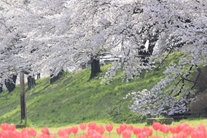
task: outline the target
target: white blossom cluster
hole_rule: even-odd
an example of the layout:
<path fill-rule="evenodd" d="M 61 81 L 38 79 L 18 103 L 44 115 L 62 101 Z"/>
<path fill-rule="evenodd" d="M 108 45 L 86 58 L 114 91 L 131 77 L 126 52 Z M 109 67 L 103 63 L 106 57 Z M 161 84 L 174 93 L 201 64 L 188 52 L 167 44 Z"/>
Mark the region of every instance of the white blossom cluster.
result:
<path fill-rule="evenodd" d="M 190 98 L 185 95 L 174 96 L 173 94 L 169 94 L 168 92 L 165 92 L 161 89 L 157 88 L 153 88 L 149 91 L 145 89 L 141 91 L 135 92 L 132 93 L 127 95 L 126 98 L 131 97 L 132 99 L 132 103 L 129 107 L 131 110 L 139 114 L 146 115 L 155 116 L 153 117 L 160 115 L 168 116 L 170 115 L 181 114 L 186 112 L 189 111 L 189 103 L 193 100 L 195 99 L 191 98 Z"/>

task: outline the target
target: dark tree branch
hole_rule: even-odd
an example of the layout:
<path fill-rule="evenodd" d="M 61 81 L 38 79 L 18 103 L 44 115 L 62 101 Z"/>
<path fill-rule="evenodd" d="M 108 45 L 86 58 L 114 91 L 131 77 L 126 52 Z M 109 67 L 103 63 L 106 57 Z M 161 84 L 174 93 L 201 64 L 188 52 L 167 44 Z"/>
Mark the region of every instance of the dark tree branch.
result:
<path fill-rule="evenodd" d="M 168 53 L 165 57 L 161 62 L 157 68 L 155 69 L 159 69 L 160 67 L 168 57 L 172 51 L 173 49 L 173 47 L 169 47 L 170 49 Z"/>
<path fill-rule="evenodd" d="M 182 80 L 181 78 L 176 84 L 174 88 L 176 88 L 178 85 Z M 173 96 L 177 96 L 181 93 L 178 93 Z M 174 90 L 174 89 L 169 93 L 172 94 Z"/>
<path fill-rule="evenodd" d="M 181 94 L 182 92 L 183 87 L 184 89 L 185 83 L 186 78 L 182 76 L 181 76 L 178 82 L 176 83 L 175 88 L 179 85 L 182 80 L 182 85 L 178 93 L 173 96 L 177 96 Z M 188 77 L 190 74 L 190 72 L 194 66 L 195 65 L 191 65 L 188 72 L 187 73 L 186 77 Z M 170 94 L 172 94 L 174 90 L 175 89 L 173 89 Z"/>
<path fill-rule="evenodd" d="M 196 85 L 197 83 L 199 78 L 202 73 L 201 69 L 196 65 L 195 65 L 198 72 L 198 73 L 194 82 L 194 85 L 190 88 L 193 89 Z"/>

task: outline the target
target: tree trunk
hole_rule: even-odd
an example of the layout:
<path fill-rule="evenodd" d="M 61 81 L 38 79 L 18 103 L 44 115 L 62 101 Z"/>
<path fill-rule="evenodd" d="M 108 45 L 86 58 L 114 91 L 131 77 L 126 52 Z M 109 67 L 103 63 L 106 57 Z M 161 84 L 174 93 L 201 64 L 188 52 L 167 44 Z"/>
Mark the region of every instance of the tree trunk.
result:
<path fill-rule="evenodd" d="M 149 61 L 150 52 L 145 50 L 144 48 L 146 47 L 142 46 L 138 51 L 138 55 L 140 55 L 140 59 L 141 65 L 146 66 L 148 65 Z"/>
<path fill-rule="evenodd" d="M 98 72 L 99 74 L 101 71 L 100 66 L 99 59 L 91 58 L 91 72 L 90 79 L 96 76 Z"/>
<path fill-rule="evenodd" d="M 40 73 L 37 74 L 37 79 L 40 79 Z"/>
<path fill-rule="evenodd" d="M 16 83 L 17 75 L 11 75 L 13 76 L 9 79 L 6 79 L 5 82 L 6 87 L 9 92 L 12 92 L 15 88 Z M 13 80 L 10 80 L 11 79 Z"/>
<path fill-rule="evenodd" d="M 50 77 L 50 84 L 54 83 L 55 82 L 60 78 L 64 71 L 63 68 L 58 74 L 57 76 L 54 76 L 54 74 L 51 74 Z"/>
<path fill-rule="evenodd" d="M 29 90 L 35 86 L 35 78 L 33 76 L 29 75 L 27 78 L 28 84 L 28 90 Z"/>
<path fill-rule="evenodd" d="M 3 92 L 3 86 L 4 85 L 0 84 L 0 93 Z"/>

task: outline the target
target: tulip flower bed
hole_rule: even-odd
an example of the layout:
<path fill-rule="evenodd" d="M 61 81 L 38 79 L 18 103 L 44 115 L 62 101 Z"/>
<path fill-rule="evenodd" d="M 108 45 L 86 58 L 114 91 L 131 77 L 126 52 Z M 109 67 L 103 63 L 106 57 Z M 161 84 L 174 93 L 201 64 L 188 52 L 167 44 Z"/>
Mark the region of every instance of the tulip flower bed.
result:
<path fill-rule="evenodd" d="M 137 127 L 132 125 L 122 124 L 115 128 L 112 124 L 99 125 L 94 122 L 89 122 L 91 123 L 82 123 L 78 125 L 60 129 L 57 130 L 56 134 L 52 134 L 50 133 L 50 129 L 46 127 L 42 128 L 41 128 L 39 132 L 36 130 L 32 128 L 24 128 L 20 130 L 15 128 L 17 127 L 16 126 L 11 124 L 6 123 L 2 123 L 0 126 L 0 138 L 207 138 L 207 130 L 205 126 L 204 125 L 200 125 L 197 127 L 192 127 L 186 123 L 184 123 L 174 126 L 170 126 L 163 124 L 158 123 L 160 122 L 155 122 L 150 126 L 146 126 L 142 128 Z"/>

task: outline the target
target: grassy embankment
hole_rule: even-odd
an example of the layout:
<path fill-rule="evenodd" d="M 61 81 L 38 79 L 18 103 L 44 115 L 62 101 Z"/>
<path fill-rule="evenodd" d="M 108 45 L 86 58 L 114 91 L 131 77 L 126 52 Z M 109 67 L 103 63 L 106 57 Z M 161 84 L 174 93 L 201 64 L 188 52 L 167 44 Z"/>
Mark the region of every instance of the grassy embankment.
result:
<path fill-rule="evenodd" d="M 36 87 L 26 92 L 26 100 L 28 124 L 34 126 L 38 127 L 45 126 L 52 127 L 65 126 L 71 124 L 77 124 L 82 122 L 86 122 L 93 121 L 104 123 L 110 122 L 119 123 L 134 123 L 141 122 L 140 118 L 135 114 L 130 111 L 127 106 L 130 104 L 130 99 L 123 100 L 123 98 L 127 93 L 144 89 L 149 89 L 159 81 L 163 77 L 162 73 L 166 66 L 174 62 L 177 62 L 178 57 L 183 54 L 176 53 L 171 55 L 159 70 L 153 70 L 146 73 L 142 74 L 142 77 L 134 79 L 129 81 L 129 83 L 122 82 L 121 77 L 121 73 L 118 73 L 111 83 L 109 85 L 105 84 L 100 84 L 100 78 L 104 73 L 110 65 L 103 66 L 101 69 L 103 71 L 98 76 L 93 79 L 89 81 L 88 80 L 90 73 L 89 69 L 80 70 L 73 74 L 65 72 L 59 80 L 53 84 L 49 84 L 49 78 L 43 78 L 36 81 Z M 0 123 L 6 122 L 10 123 L 19 124 L 20 122 L 20 87 L 18 84 L 16 88 L 13 92 L 9 93 L 6 91 L 0 94 Z"/>

